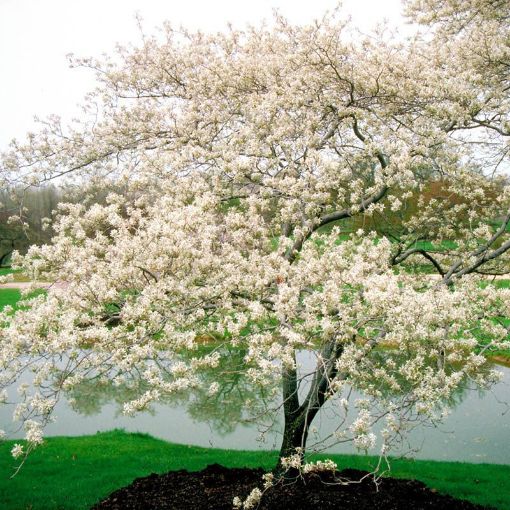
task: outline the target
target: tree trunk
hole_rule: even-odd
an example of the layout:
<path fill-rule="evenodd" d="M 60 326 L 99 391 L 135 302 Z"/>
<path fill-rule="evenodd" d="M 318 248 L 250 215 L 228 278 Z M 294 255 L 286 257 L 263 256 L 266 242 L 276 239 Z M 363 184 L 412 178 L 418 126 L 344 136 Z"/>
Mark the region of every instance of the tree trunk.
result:
<path fill-rule="evenodd" d="M 287 369 L 283 369 L 282 388 L 283 392 L 284 424 L 284 430 L 282 442 L 280 450 L 278 463 L 275 469 L 275 473 L 282 474 L 284 470 L 281 464 L 281 459 L 298 453 L 302 458 L 304 454 L 309 428 L 320 407 L 313 407 L 300 405 L 298 392 L 297 377 L 297 373 L 295 368 Z"/>
<path fill-rule="evenodd" d="M 6 265 L 6 261 L 11 254 L 12 254 L 12 250 L 9 251 L 5 253 L 0 256 L 0 267 L 8 267 L 10 266 Z"/>
<path fill-rule="evenodd" d="M 285 471 L 281 463 L 281 459 L 298 453 L 303 458 L 310 426 L 318 412 L 330 396 L 329 391 L 329 383 L 337 374 L 335 362 L 343 351 L 343 346 L 333 341 L 323 347 L 307 396 L 300 405 L 298 391 L 298 376 L 296 368 L 282 368 L 282 386 L 284 417 L 284 432 L 277 465 L 274 472 L 281 475 Z"/>
<path fill-rule="evenodd" d="M 318 410 L 302 410 L 300 414 L 293 417 L 285 418 L 284 431 L 282 442 L 279 455 L 279 459 L 298 453 L 302 456 L 304 453 L 305 448 L 310 426 Z"/>

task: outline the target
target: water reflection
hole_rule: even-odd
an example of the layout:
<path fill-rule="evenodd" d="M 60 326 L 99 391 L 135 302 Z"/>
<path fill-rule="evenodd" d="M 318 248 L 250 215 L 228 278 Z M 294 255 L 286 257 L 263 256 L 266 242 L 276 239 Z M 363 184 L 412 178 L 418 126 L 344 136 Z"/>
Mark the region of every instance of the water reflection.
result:
<path fill-rule="evenodd" d="M 185 409 L 188 416 L 193 420 L 207 423 L 216 434 L 223 436 L 233 433 L 237 427 L 245 424 L 252 426 L 255 419 L 263 423 L 267 420 L 272 408 L 278 405 L 272 389 L 253 385 L 243 373 L 226 370 L 224 361 L 217 370 L 211 369 L 202 373 L 201 385 L 196 388 L 181 391 L 161 399 L 159 405 L 151 407 L 144 413 L 160 417 L 160 407 Z M 114 415 L 119 419 L 123 414 L 123 403 L 138 398 L 149 388 L 143 380 L 130 380 L 124 384 L 115 385 L 110 381 L 93 380 L 83 381 L 67 394 L 67 403 L 75 413 L 87 417 L 100 416 L 105 408 L 111 406 L 115 408 Z M 217 383 L 217 391 L 212 394 L 209 390 L 212 383 Z"/>
<path fill-rule="evenodd" d="M 89 380 L 79 385 L 58 404 L 56 411 L 57 421 L 47 428 L 47 435 L 79 435 L 120 427 L 130 431 L 146 432 L 170 441 L 223 448 L 251 449 L 259 447 L 270 449 L 280 446 L 279 422 L 272 424 L 265 413 L 279 404 L 278 397 L 269 389 L 252 385 L 244 374 L 235 368 L 245 355 L 241 351 L 238 358 L 230 358 L 231 367 L 224 365 L 204 373 L 204 389 L 181 393 L 156 406 L 149 412 L 130 418 L 122 415 L 122 402 L 138 397 L 146 389 L 141 381 L 129 380 L 124 385 L 114 386 L 109 381 Z M 505 402 L 510 402 L 510 368 L 500 367 L 505 378 L 490 391 L 484 392 L 471 391 L 466 388 L 456 393 L 449 404 L 452 408 L 451 415 L 438 427 L 418 427 L 410 434 L 408 443 L 403 445 L 400 454 L 415 450 L 413 456 L 417 458 L 431 458 L 441 460 L 460 460 L 472 462 L 510 463 L 510 412 Z M 335 428 L 338 402 L 333 401 L 326 404 L 314 423 L 318 431 L 310 436 L 309 443 L 326 436 Z M 297 359 L 305 371 L 312 365 L 313 359 L 310 353 L 302 352 Z M 356 451 L 349 443 L 332 447 L 331 452 L 351 453 Z M 10 409 L 0 407 L 0 427 L 11 420 Z M 273 424 L 262 445 L 257 440 L 260 432 L 265 430 Z M 207 389 L 214 382 L 219 383 L 218 391 L 212 396 Z M 257 426 L 250 420 L 258 415 Z M 305 383 L 300 391 L 307 391 Z M 354 392 L 354 398 L 361 395 Z"/>

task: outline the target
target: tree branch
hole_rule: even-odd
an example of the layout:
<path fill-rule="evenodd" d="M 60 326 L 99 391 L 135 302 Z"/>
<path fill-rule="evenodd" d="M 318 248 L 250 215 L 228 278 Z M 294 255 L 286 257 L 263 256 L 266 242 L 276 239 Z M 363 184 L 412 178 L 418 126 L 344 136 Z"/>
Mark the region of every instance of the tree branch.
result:
<path fill-rule="evenodd" d="M 505 233 L 507 228 L 510 223 L 510 210 L 501 225 L 487 242 L 486 244 L 473 251 L 470 258 L 475 258 L 474 262 L 461 269 L 462 261 L 455 262 L 444 276 L 443 281 L 446 285 L 451 285 L 454 278 L 459 278 L 467 274 L 473 273 L 482 265 L 497 258 L 510 249 L 510 240 L 507 241 L 498 248 L 489 253 L 489 249 L 500 236 Z"/>
<path fill-rule="evenodd" d="M 319 228 L 335 221 L 351 217 L 354 215 L 353 208 L 348 208 L 328 214 L 315 221 L 310 221 L 305 224 L 305 231 L 296 240 L 291 248 L 287 252 L 285 258 L 291 263 L 295 260 L 305 241 Z M 359 210 L 364 210 L 368 208 L 368 206 L 379 201 L 384 197 L 388 190 L 388 186 L 384 185 L 379 191 L 363 199 L 359 205 Z"/>

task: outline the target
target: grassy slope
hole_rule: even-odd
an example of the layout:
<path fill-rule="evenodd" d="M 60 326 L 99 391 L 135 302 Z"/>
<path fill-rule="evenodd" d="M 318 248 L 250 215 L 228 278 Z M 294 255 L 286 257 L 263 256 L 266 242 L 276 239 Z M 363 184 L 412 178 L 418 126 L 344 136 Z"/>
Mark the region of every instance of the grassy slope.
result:
<path fill-rule="evenodd" d="M 16 462 L 8 454 L 13 441 L 0 444 L 0 507 L 4 510 L 85 509 L 117 488 L 127 485 L 135 478 L 155 472 L 160 473 L 178 469 L 199 470 L 211 463 L 217 462 L 230 467 L 238 466 L 272 468 L 276 459 L 276 452 L 258 452 L 209 449 L 173 444 L 142 434 L 130 434 L 120 431 L 113 431 L 89 436 L 48 438 L 45 444 L 32 454 L 16 477 L 9 479 Z M 439 491 L 479 503 L 492 505 L 500 509 L 508 509 L 510 500 L 510 466 L 426 461 L 392 460 L 392 474 L 399 477 L 419 479 Z M 347 467 L 369 469 L 375 459 L 370 457 L 332 455 L 340 468 Z"/>

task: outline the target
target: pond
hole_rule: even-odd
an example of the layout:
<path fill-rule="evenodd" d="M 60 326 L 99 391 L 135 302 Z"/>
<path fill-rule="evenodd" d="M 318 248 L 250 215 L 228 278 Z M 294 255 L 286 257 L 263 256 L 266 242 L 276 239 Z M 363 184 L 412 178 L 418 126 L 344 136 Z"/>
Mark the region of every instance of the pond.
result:
<path fill-rule="evenodd" d="M 86 388 L 72 406 L 65 400 L 60 401 L 56 410 L 57 421 L 46 428 L 46 435 L 75 435 L 90 434 L 115 428 L 148 433 L 171 442 L 229 449 L 278 449 L 281 437 L 277 430 L 265 436 L 264 441 L 260 441 L 258 427 L 253 423 L 232 426 L 244 397 L 242 392 L 220 403 L 204 400 L 189 407 L 180 403 L 157 405 L 153 411 L 130 417 L 123 416 L 115 399 L 115 388 L 107 392 Z M 416 458 L 510 464 L 510 368 L 497 367 L 503 374 L 503 379 L 489 391 L 481 392 L 467 390 L 459 395 L 450 415 L 438 427 L 419 427 L 411 432 L 406 449 L 392 454 L 403 454 Z M 326 405 L 314 423 L 322 436 L 333 430 L 334 423 Z M 2 406 L 0 410 L 0 428 L 12 429 L 11 418 L 12 409 Z M 334 453 L 357 453 L 350 443 L 336 446 L 327 451 Z M 300 358 L 307 365 L 306 354 Z M 18 433 L 10 437 L 21 437 Z"/>

